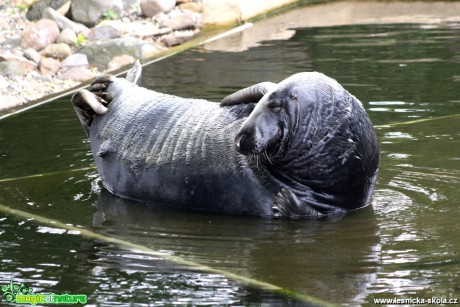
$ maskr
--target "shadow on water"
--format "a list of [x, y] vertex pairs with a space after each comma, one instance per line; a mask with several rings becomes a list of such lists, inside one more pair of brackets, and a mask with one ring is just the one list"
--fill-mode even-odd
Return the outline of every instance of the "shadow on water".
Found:
[[325, 291], [331, 291], [329, 284], [333, 283], [341, 301], [360, 294], [363, 287], [375, 277], [378, 260], [376, 253], [379, 249], [378, 227], [371, 207], [357, 213], [351, 218], [305, 222], [305, 220], [292, 221], [274, 220], [214, 215], [177, 211], [134, 202], [118, 198], [103, 190], [100, 195], [97, 205], [97, 211], [93, 219], [93, 225], [106, 234], [185, 257], [198, 263], [230, 271], [245, 276], [273, 283], [285, 288], [305, 293], [317, 293], [318, 287]]
[[[361, 100], [377, 129], [381, 151], [380, 173], [373, 199], [373, 206], [336, 220], [304, 221], [269, 220], [174, 211], [115, 198], [101, 189], [87, 140], [67, 97], [0, 122], [0, 203], [22, 210], [188, 259], [206, 265], [260, 280], [336, 303], [372, 305], [374, 298], [441, 297], [460, 298], [460, 250], [458, 205], [460, 176], [459, 117], [436, 118], [460, 113], [458, 90], [460, 65], [459, 24], [453, 20], [446, 23], [331, 25], [321, 28], [288, 29], [273, 40], [251, 42], [244, 40], [261, 33], [257, 27], [229, 40], [226, 48], [216, 44], [201, 46], [145, 67], [143, 85], [161, 92], [218, 101], [233, 91], [261, 81], [278, 81], [295, 72], [317, 70], [335, 78]], [[126, 305], [130, 303], [193, 304], [259, 305], [263, 303], [295, 306], [301, 303], [272, 293], [247, 287], [218, 274], [210, 274], [170, 263], [137, 251], [126, 251], [114, 245], [82, 237], [59, 228], [40, 225], [31, 220], [0, 214], [0, 286], [12, 279], [26, 283], [37, 291], [85, 293], [93, 305]], [[233, 53], [231, 46], [247, 46]], [[428, 120], [406, 125], [401, 123], [415, 120]], [[393, 126], [382, 126], [390, 123], [400, 123]]]

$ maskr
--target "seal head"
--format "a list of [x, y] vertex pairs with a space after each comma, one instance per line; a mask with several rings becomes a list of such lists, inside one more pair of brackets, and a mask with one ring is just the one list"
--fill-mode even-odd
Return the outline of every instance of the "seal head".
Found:
[[338, 210], [352, 210], [368, 205], [377, 176], [379, 156], [377, 139], [371, 123], [360, 102], [336, 81], [320, 73], [311, 72], [296, 74], [282, 81], [264, 94], [235, 137], [236, 150], [245, 155], [260, 155], [260, 159], [280, 186], [279, 203], [290, 204], [294, 202], [297, 212], [303, 202], [311, 206], [321, 214], [329, 214]]

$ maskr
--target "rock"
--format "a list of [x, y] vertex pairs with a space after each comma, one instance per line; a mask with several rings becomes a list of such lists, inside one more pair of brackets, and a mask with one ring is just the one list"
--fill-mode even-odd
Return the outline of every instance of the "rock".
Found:
[[24, 52], [20, 49], [16, 49], [9, 51], [13, 53], [12, 54], [17, 56], [20, 57], [24, 57]]
[[150, 58], [157, 54], [159, 52], [164, 50], [165, 48], [156, 44], [143, 41], [128, 37], [105, 41], [91, 42], [80, 49], [79, 52], [87, 55], [90, 63], [106, 67], [113, 57], [126, 54], [138, 59], [142, 60]]
[[169, 29], [160, 29], [157, 25], [152, 22], [145, 20], [137, 20], [139, 21], [134, 21], [130, 23], [129, 32], [130, 35], [141, 37], [147, 37], [160, 35], [171, 32], [173, 30]]
[[109, 26], [114, 28], [122, 35], [126, 35], [126, 34], [134, 36], [144, 37], [161, 35], [166, 34], [172, 31], [171, 29], [166, 29], [164, 28], [160, 29], [157, 25], [152, 22], [145, 20], [134, 21], [129, 23], [127, 23], [117, 20], [105, 20], [100, 23], [97, 27], [102, 26]]
[[0, 111], [6, 110], [6, 109], [14, 107], [20, 104], [15, 98], [8, 95], [6, 95], [0, 94]]
[[78, 66], [79, 67], [74, 67], [66, 68], [62, 69], [58, 75], [57, 76], [58, 78], [63, 80], [70, 79], [70, 80], [82, 82], [93, 78], [94, 74], [90, 69], [86, 67]]
[[36, 63], [25, 58], [20, 56], [9, 54], [2, 54], [0, 57], [0, 62], [4, 68], [0, 70], [5, 73], [10, 73], [14, 75], [21, 75], [34, 70], [38, 67]]
[[74, 33], [78, 34], [81, 33], [86, 37], [88, 37], [90, 30], [89, 28], [82, 24], [74, 22], [65, 17], [60, 14], [55, 10], [51, 8], [49, 8], [44, 11], [44, 18], [50, 19], [56, 22], [58, 26], [61, 30], [63, 30], [67, 28], [71, 29]]
[[6, 80], [5, 77], [0, 75], [0, 91], [4, 92], [5, 90], [6, 92], [9, 86], [9, 81]]
[[129, 55], [120, 55], [122, 56], [117, 56], [112, 59], [109, 63], [108, 66], [108, 70], [111, 71], [116, 70], [134, 63], [136, 61], [135, 58]]
[[58, 9], [62, 8], [70, 0], [42, 0], [36, 2], [29, 6], [28, 10], [26, 14], [27, 19], [31, 21], [35, 21], [39, 20], [43, 18], [44, 11], [49, 7], [57, 10]]
[[48, 58], [44, 57], [45, 58], [42, 58], [39, 65], [39, 69], [42, 74], [43, 75], [48, 76], [46, 75], [51, 75], [51, 76], [55, 75], [58, 70], [60, 69], [61, 65], [61, 63], [59, 61], [52, 58]]
[[170, 11], [175, 7], [176, 1], [177, 0], [141, 0], [140, 5], [141, 11], [143, 15], [148, 17], [152, 17], [158, 14], [159, 13], [163, 12], [165, 13]]
[[42, 19], [35, 23], [31, 23], [25, 30], [22, 39], [22, 45], [25, 47], [30, 47], [38, 51], [41, 50], [50, 44], [55, 42], [60, 33], [58, 25], [52, 20], [46, 19]]
[[106, 26], [111, 27], [117, 30], [120, 34], [121, 35], [123, 35], [130, 32], [131, 30], [131, 25], [130, 23], [126, 23], [120, 20], [104, 20], [100, 22], [96, 27], [104, 27]]
[[194, 31], [179, 31], [164, 36], [159, 39], [160, 43], [161, 43], [168, 47], [178, 45], [183, 43], [191, 39], [195, 33]]
[[196, 13], [202, 13], [203, 11], [203, 5], [202, 3], [194, 2], [186, 2], [179, 5], [179, 8], [183, 10], [187, 10]]
[[174, 10], [161, 19], [160, 24], [161, 27], [168, 27], [174, 30], [180, 30], [193, 29], [201, 26], [201, 22], [200, 17], [202, 17], [197, 14], [189, 11]]
[[0, 74], [4, 75], [21, 76], [27, 73], [22, 67], [9, 62], [0, 62]]
[[161, 28], [156, 31], [152, 36], [156, 36], [168, 34], [172, 32], [173, 30], [170, 28], [164, 27], [166, 28]]
[[131, 24], [130, 34], [137, 36], [143, 37], [152, 36], [156, 35], [159, 29], [158, 26], [151, 22], [146, 20], [142, 20], [138, 21], [133, 21]]
[[83, 66], [88, 67], [89, 65], [88, 59], [86, 55], [84, 54], [79, 53], [75, 53], [67, 57], [61, 64], [62, 67], [70, 67]]
[[[9, 81], [6, 80], [5, 76], [0, 75], [0, 93], [5, 92], [8, 90], [9, 85]], [[0, 104], [1, 106], [1, 102]]]
[[64, 43], [70, 46], [75, 46], [75, 45], [77, 42], [77, 36], [73, 30], [69, 28], [65, 28], [60, 34], [57, 39], [56, 42], [59, 43]]
[[112, 12], [120, 18], [122, 17], [124, 12], [122, 0], [113, 0], [109, 1], [105, 0], [79, 0], [77, 1], [72, 1], [71, 8], [72, 17], [74, 21], [80, 22], [88, 26], [92, 26], [96, 25], [99, 20], [105, 13]]
[[72, 54], [70, 47], [66, 44], [62, 43], [58, 43], [56, 44], [52, 44], [48, 46], [40, 52], [41, 56], [46, 57], [50, 57], [52, 58], [61, 60], [67, 57]]
[[34, 49], [32, 48], [27, 48], [24, 52], [24, 57], [32, 61], [37, 64], [40, 62], [41, 58], [40, 54]]
[[113, 27], [111, 26], [107, 26], [103, 25], [101, 26], [97, 26], [92, 29], [91, 30], [88, 37], [89, 40], [97, 41], [102, 40], [106, 40], [114, 38], [118, 38], [122, 36], [121, 35], [119, 31]]
[[163, 13], [159, 13], [152, 18], [152, 21], [155, 23], [160, 25], [161, 24], [165, 22], [171, 18], [167, 15], [168, 14], [161, 12]]
[[139, 6], [140, 2], [140, 0], [122, 0], [123, 3], [123, 7], [125, 11], [130, 9], [136, 6]]
[[71, 1], [67, 1], [65, 4], [60, 7], [56, 9], [57, 12], [63, 16], [67, 15], [69, 13], [71, 4]]

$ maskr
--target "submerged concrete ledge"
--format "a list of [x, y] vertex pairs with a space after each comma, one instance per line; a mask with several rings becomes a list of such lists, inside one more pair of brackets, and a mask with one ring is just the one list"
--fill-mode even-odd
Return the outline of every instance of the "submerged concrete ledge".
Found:
[[203, 0], [203, 21], [205, 26], [210, 26], [241, 22], [267, 13], [268, 12], [296, 3], [301, 2], [301, 0], [226, 0]]
[[460, 2], [436, 1], [330, 1], [325, 3], [305, 5], [291, 10], [284, 11], [271, 17], [257, 20], [251, 29], [241, 32], [229, 39], [214, 42], [205, 46], [207, 50], [239, 52], [259, 45], [262, 41], [290, 39], [295, 33], [296, 28], [328, 27], [337, 26], [367, 24], [380, 24], [403, 23], [423, 24], [429, 26], [434, 26], [441, 23], [451, 23], [456, 24], [460, 23]]
[[299, 27], [314, 26], [332, 26], [350, 24], [381, 23], [431, 23], [443, 21], [460, 21], [460, 2], [452, 1], [364, 1], [357, 0], [347, 1], [295, 0], [203, 0], [203, 21], [205, 25], [219, 25], [247, 21], [265, 14], [287, 6], [298, 4], [299, 6], [306, 5], [303, 9], [295, 9], [283, 16], [284, 21]]

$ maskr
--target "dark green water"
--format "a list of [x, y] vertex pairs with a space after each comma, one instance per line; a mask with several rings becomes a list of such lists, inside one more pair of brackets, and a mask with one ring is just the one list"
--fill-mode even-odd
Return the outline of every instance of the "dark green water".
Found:
[[[373, 305], [373, 298], [460, 298], [460, 211], [460, 133], [459, 116], [423, 122], [385, 127], [381, 125], [460, 114], [460, 24], [449, 23], [437, 25], [368, 25], [307, 29], [299, 29], [289, 41], [269, 41], [244, 52], [210, 52], [201, 46], [145, 68], [143, 85], [161, 92], [218, 101], [231, 92], [259, 81], [279, 81], [296, 72], [316, 70], [335, 78], [362, 101], [376, 128], [381, 148], [380, 174], [372, 206], [338, 220], [304, 221], [281, 221], [169, 211], [117, 199], [101, 191], [97, 172], [93, 169], [77, 170], [94, 166], [88, 142], [67, 97], [16, 116], [0, 121], [0, 204], [57, 220], [189, 259], [196, 262], [270, 283], [339, 304]], [[80, 237], [57, 228], [41, 226], [31, 221], [0, 213], [0, 286], [11, 280], [25, 283], [37, 292], [87, 294], [91, 306], [125, 305], [129, 303], [168, 305], [299, 305], [296, 301], [268, 292], [246, 287], [220, 275], [205, 273], [101, 242]], [[30, 178], [21, 177], [45, 173], [49, 175]]]

